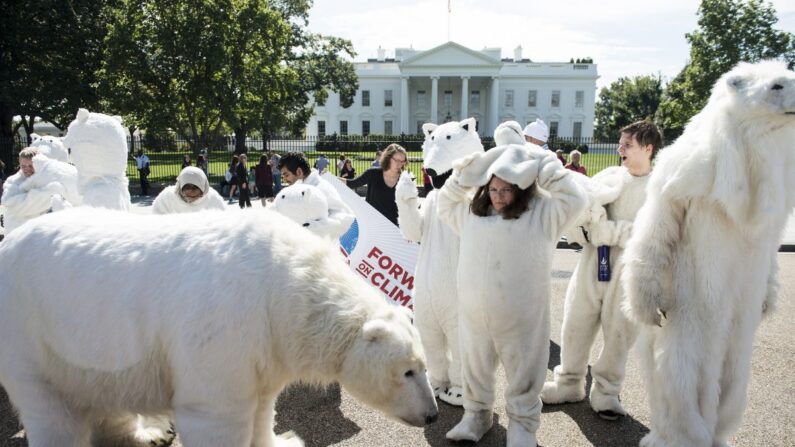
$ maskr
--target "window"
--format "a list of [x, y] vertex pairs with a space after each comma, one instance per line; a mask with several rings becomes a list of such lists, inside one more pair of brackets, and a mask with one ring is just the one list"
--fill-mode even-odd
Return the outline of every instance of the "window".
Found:
[[560, 107], [560, 91], [558, 90], [553, 90], [552, 92], [551, 103], [551, 107]]
[[527, 102], [528, 107], [536, 107], [537, 105], [537, 90], [530, 90], [528, 93], [528, 104]]
[[575, 91], [575, 108], [583, 108], [584, 106], [584, 91]]
[[549, 137], [552, 138], [556, 137], [558, 134], [558, 125], [560, 124], [556, 121], [551, 121], [549, 124], [549, 128], [550, 134], [549, 132]]
[[370, 105], [370, 91], [368, 90], [362, 90], [362, 106], [365, 107], [369, 107]]
[[385, 120], [384, 123], [384, 134], [388, 135], [392, 135], [393, 133], [393, 122], [390, 120]]
[[443, 105], [447, 112], [451, 112], [450, 111], [452, 107], [452, 99], [453, 91], [449, 90], [444, 91]]
[[476, 109], [478, 109], [480, 105], [480, 91], [478, 90], [472, 90], [470, 96], [470, 102], [471, 108]]
[[348, 135], [348, 121], [346, 120], [341, 120], [340, 123], [340, 135]]
[[573, 138], [578, 139], [582, 138], [582, 122], [577, 121], [573, 123]]
[[317, 133], [319, 137], [321, 137], [325, 136], [326, 132], [326, 122], [323, 120], [319, 120], [317, 123]]
[[416, 134], [421, 135], [425, 134], [424, 133], [422, 129], [422, 127], [425, 121], [421, 120], [416, 120], [417, 128]]
[[422, 90], [418, 90], [417, 93], [417, 104], [419, 108], [423, 108], [427, 106], [426, 91]]
[[370, 133], [370, 121], [368, 120], [363, 120], [362, 123], [362, 135], [365, 136], [369, 135]]
[[385, 90], [384, 93], [384, 106], [387, 107], [392, 107], [393, 103], [392, 92], [392, 90]]
[[513, 108], [514, 104], [514, 91], [512, 90], [506, 90], [505, 93], [505, 107], [508, 108]]

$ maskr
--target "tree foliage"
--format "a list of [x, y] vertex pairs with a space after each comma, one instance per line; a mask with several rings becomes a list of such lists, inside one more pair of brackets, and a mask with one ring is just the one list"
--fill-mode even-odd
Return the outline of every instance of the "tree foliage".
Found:
[[762, 59], [775, 58], [787, 61], [791, 69], [795, 63], [795, 34], [772, 28], [778, 20], [773, 5], [757, 0], [702, 0], [698, 12], [698, 28], [685, 36], [691, 46], [689, 64], [667, 85], [656, 119], [663, 127], [666, 140], [671, 141], [680, 135], [689, 119], [701, 110], [708, 100], [712, 86], [722, 74], [728, 71], [741, 61], [754, 62]]
[[632, 78], [622, 77], [600, 91], [599, 98], [595, 108], [595, 137], [604, 140], [616, 139], [621, 128], [637, 120], [653, 119], [661, 100], [662, 92], [662, 82], [660, 76], [646, 75]]

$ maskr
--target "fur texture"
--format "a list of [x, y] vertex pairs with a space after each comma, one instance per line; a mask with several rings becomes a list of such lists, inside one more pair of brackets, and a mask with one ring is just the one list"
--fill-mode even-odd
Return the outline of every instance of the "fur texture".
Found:
[[[459, 250], [459, 237], [438, 218], [436, 207], [438, 190], [431, 191], [420, 207], [415, 180], [408, 173], [404, 173], [399, 180], [395, 193], [399, 216], [398, 221], [401, 232], [406, 239], [421, 243], [415, 273], [415, 292], [414, 297], [415, 325], [420, 333], [428, 360], [428, 372], [434, 389], [445, 402], [455, 405], [462, 405], [463, 397], [459, 348], [456, 273]], [[459, 122], [451, 122], [439, 125], [427, 123], [422, 127], [426, 135], [423, 145], [424, 167], [441, 174], [451, 170], [453, 160], [474, 153], [483, 153], [483, 148], [480, 139], [474, 129], [474, 119]]]
[[[210, 187], [208, 179], [202, 170], [197, 167], [186, 167], [181, 172], [177, 178], [176, 184], [165, 188], [156, 198], [153, 203], [152, 210], [153, 214], [186, 213], [212, 209], [213, 210], [226, 210], [226, 205], [224, 200], [216, 190]], [[187, 202], [181, 197], [180, 192], [183, 187], [188, 184], [195, 185], [203, 192], [203, 196], [197, 200], [191, 202]]]
[[640, 444], [644, 446], [723, 446], [740, 425], [746, 402], [753, 337], [763, 315], [772, 310], [776, 294], [776, 253], [785, 223], [795, 203], [795, 75], [779, 62], [764, 62], [756, 64], [741, 64], [719, 79], [705, 108], [689, 123], [683, 135], [670, 147], [663, 150], [650, 180], [646, 203], [639, 212], [625, 255], [628, 314], [644, 325], [641, 343], [651, 406], [651, 432]]
[[50, 136], [40, 136], [33, 132], [31, 135], [32, 140], [31, 147], [34, 147], [38, 149], [38, 153], [48, 157], [65, 163], [69, 163], [69, 156], [67, 148], [63, 145], [62, 138]]
[[318, 235], [332, 237], [336, 232], [328, 233], [337, 225], [329, 223], [328, 203], [324, 194], [317, 188], [308, 184], [298, 183], [282, 189], [274, 200], [271, 209], [286, 216], [298, 225], [302, 226]]
[[[43, 217], [11, 234], [0, 246], [0, 281], [4, 286], [0, 307], [0, 381], [19, 411], [31, 447], [86, 445], [97, 416], [132, 412], [155, 415], [173, 411], [177, 430], [186, 446], [272, 446], [278, 443], [272, 431], [274, 400], [285, 385], [298, 379], [321, 384], [338, 381], [355, 397], [404, 423], [420, 426], [437, 418], [436, 404], [425, 371], [425, 359], [418, 335], [405, 311], [384, 302], [373, 289], [347, 267], [332, 243], [300, 229], [282, 216], [267, 210], [257, 213], [201, 212], [188, 219], [180, 215], [141, 215], [79, 207]], [[81, 275], [75, 275], [63, 265], [81, 265]]]
[[350, 207], [343, 201], [333, 185], [321, 177], [317, 170], [312, 169], [309, 175], [304, 179], [302, 183], [315, 187], [324, 195], [328, 206], [328, 212], [326, 217], [321, 219], [315, 219], [310, 225], [310, 230], [318, 234], [326, 236], [332, 239], [338, 239], [349, 229], [355, 218], [354, 214]]
[[85, 109], [79, 109], [76, 119], [70, 123], [67, 133], [62, 142], [71, 150], [71, 159], [78, 171], [80, 178], [80, 190], [85, 206], [99, 207], [129, 211], [131, 205], [126, 174], [128, 149], [126, 134], [119, 117], [90, 112]]

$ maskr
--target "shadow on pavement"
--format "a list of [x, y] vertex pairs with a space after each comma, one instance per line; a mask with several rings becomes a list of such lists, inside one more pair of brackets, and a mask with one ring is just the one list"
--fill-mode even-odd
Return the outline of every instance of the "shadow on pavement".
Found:
[[[601, 419], [591, 408], [587, 398], [580, 402], [555, 405], [544, 405], [542, 412], [547, 413], [562, 412], [569, 416], [578, 426], [583, 434], [593, 446], [608, 447], [624, 447], [630, 445], [637, 445], [643, 436], [649, 432], [648, 428], [630, 415], [625, 416], [616, 421], [609, 421]], [[548, 366], [549, 370], [560, 364], [560, 346], [550, 340], [550, 352]], [[586, 377], [586, 395], [588, 395], [592, 382], [590, 365]]]
[[16, 414], [12, 407], [10, 402], [3, 388], [0, 386], [0, 421], [3, 421], [0, 425], [0, 445], [4, 447], [8, 447], [27, 446], [25, 438], [13, 437], [23, 429], [17, 420]]
[[345, 417], [340, 409], [341, 399], [341, 393], [339, 384], [334, 384], [324, 388], [305, 384], [294, 384], [284, 390], [280, 395], [276, 404], [275, 433], [280, 434], [291, 430], [303, 440], [308, 447], [313, 446], [323, 447], [341, 442], [352, 437], [361, 430], [359, 426]]

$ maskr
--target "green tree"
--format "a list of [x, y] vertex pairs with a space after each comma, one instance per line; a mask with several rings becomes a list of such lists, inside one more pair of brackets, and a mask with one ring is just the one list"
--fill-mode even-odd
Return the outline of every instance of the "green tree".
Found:
[[690, 44], [690, 61], [665, 89], [656, 120], [662, 125], [666, 140], [671, 141], [680, 135], [689, 119], [700, 111], [708, 100], [712, 86], [722, 74], [728, 71], [741, 61], [752, 62], [768, 58], [777, 58], [787, 61], [791, 69], [795, 63], [795, 34], [774, 29], [777, 19], [775, 10], [771, 4], [756, 0], [702, 0], [698, 12], [698, 28], [685, 36]]
[[632, 78], [622, 77], [600, 91], [599, 98], [595, 108], [595, 137], [604, 140], [616, 139], [621, 128], [637, 120], [650, 119], [654, 117], [661, 100], [662, 92], [662, 84], [660, 76], [646, 75]]

